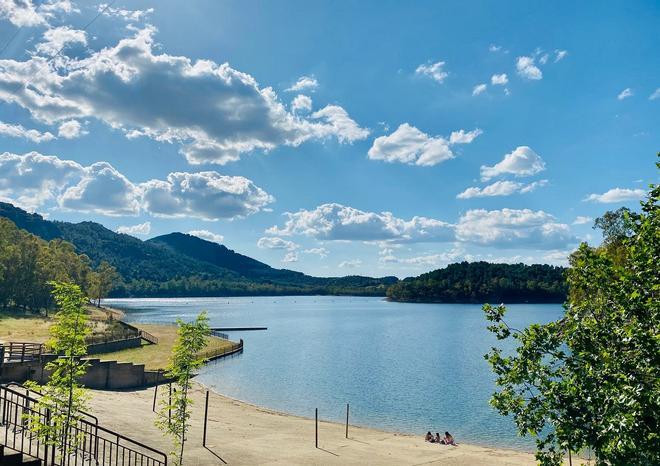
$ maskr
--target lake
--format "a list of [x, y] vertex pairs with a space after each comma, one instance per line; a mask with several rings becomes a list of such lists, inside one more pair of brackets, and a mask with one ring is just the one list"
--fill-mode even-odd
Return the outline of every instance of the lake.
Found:
[[[294, 297], [135, 299], [108, 299], [103, 303], [127, 311], [127, 320], [138, 322], [172, 322], [177, 318], [192, 320], [200, 310], [208, 310], [212, 326], [267, 326], [267, 331], [229, 333], [232, 340], [245, 339], [245, 348], [242, 355], [208, 364], [200, 373], [199, 380], [222, 394], [269, 408], [308, 417], [314, 417], [314, 409], [319, 408], [319, 418], [341, 422], [345, 417], [346, 402], [351, 404], [351, 423], [388, 430], [423, 435], [426, 431], [451, 432], [459, 442], [523, 449], [532, 449], [532, 440], [517, 437], [511, 421], [498, 415], [487, 403], [494, 388], [493, 376], [483, 356], [497, 341], [486, 329], [487, 323], [480, 305], [395, 303], [377, 297]], [[520, 328], [536, 322], [546, 322], [559, 318], [563, 310], [559, 304], [516, 304], [509, 306], [508, 321], [515, 327]]]

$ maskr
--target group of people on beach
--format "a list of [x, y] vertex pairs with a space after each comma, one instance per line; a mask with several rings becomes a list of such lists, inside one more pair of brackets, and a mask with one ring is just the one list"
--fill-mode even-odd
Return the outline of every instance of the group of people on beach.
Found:
[[445, 432], [445, 437], [441, 438], [439, 433], [436, 432], [435, 437], [429, 430], [425, 437], [425, 441], [431, 443], [435, 443], [440, 444], [457, 446], [453, 437], [449, 432]]

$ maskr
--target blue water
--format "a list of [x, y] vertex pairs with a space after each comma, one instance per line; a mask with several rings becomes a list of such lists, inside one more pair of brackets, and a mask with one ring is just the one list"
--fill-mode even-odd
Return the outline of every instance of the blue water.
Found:
[[[321, 419], [341, 421], [345, 416], [346, 402], [351, 404], [351, 423], [395, 431], [423, 434], [428, 430], [443, 432], [448, 429], [459, 441], [493, 446], [529, 449], [532, 441], [517, 437], [511, 420], [500, 416], [489, 406], [488, 400], [494, 388], [493, 376], [483, 356], [497, 340], [485, 329], [487, 324], [480, 305], [391, 303], [378, 298], [334, 297], [256, 297], [252, 298], [198, 298], [106, 300], [106, 304], [125, 310], [129, 321], [144, 322], [170, 322], [179, 317], [191, 321], [200, 310], [207, 310], [213, 326], [268, 326], [268, 331], [232, 332], [229, 338], [245, 340], [244, 354], [207, 365], [198, 377], [201, 382], [228, 396], [289, 413], [310, 417], [318, 407]], [[518, 304], [509, 306], [508, 320], [515, 328], [556, 319], [562, 314], [561, 305]]]

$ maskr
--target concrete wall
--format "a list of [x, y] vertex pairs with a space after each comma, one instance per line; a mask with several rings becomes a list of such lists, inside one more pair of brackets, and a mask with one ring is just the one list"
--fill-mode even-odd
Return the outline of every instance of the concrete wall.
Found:
[[100, 343], [91, 344], [87, 346], [87, 354], [96, 354], [107, 353], [133, 348], [137, 348], [141, 346], [141, 337], [135, 337], [126, 339]]

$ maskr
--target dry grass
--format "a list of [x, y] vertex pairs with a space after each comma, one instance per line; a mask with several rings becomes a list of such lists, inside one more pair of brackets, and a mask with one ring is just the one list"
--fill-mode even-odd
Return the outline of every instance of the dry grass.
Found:
[[49, 329], [52, 323], [50, 318], [35, 316], [15, 316], [8, 314], [0, 314], [0, 341], [31, 342], [44, 343], [50, 338]]
[[[177, 334], [177, 327], [174, 325], [166, 325], [146, 324], [140, 323], [138, 327], [158, 337], [158, 345], [144, 345], [140, 348], [129, 349], [115, 352], [96, 355], [94, 356], [105, 360], [116, 360], [122, 362], [131, 362], [139, 364], [145, 364], [145, 369], [163, 369], [168, 365], [170, 354], [176, 340]], [[231, 342], [214, 337], [209, 337], [206, 351], [212, 351], [221, 350], [231, 346]]]

